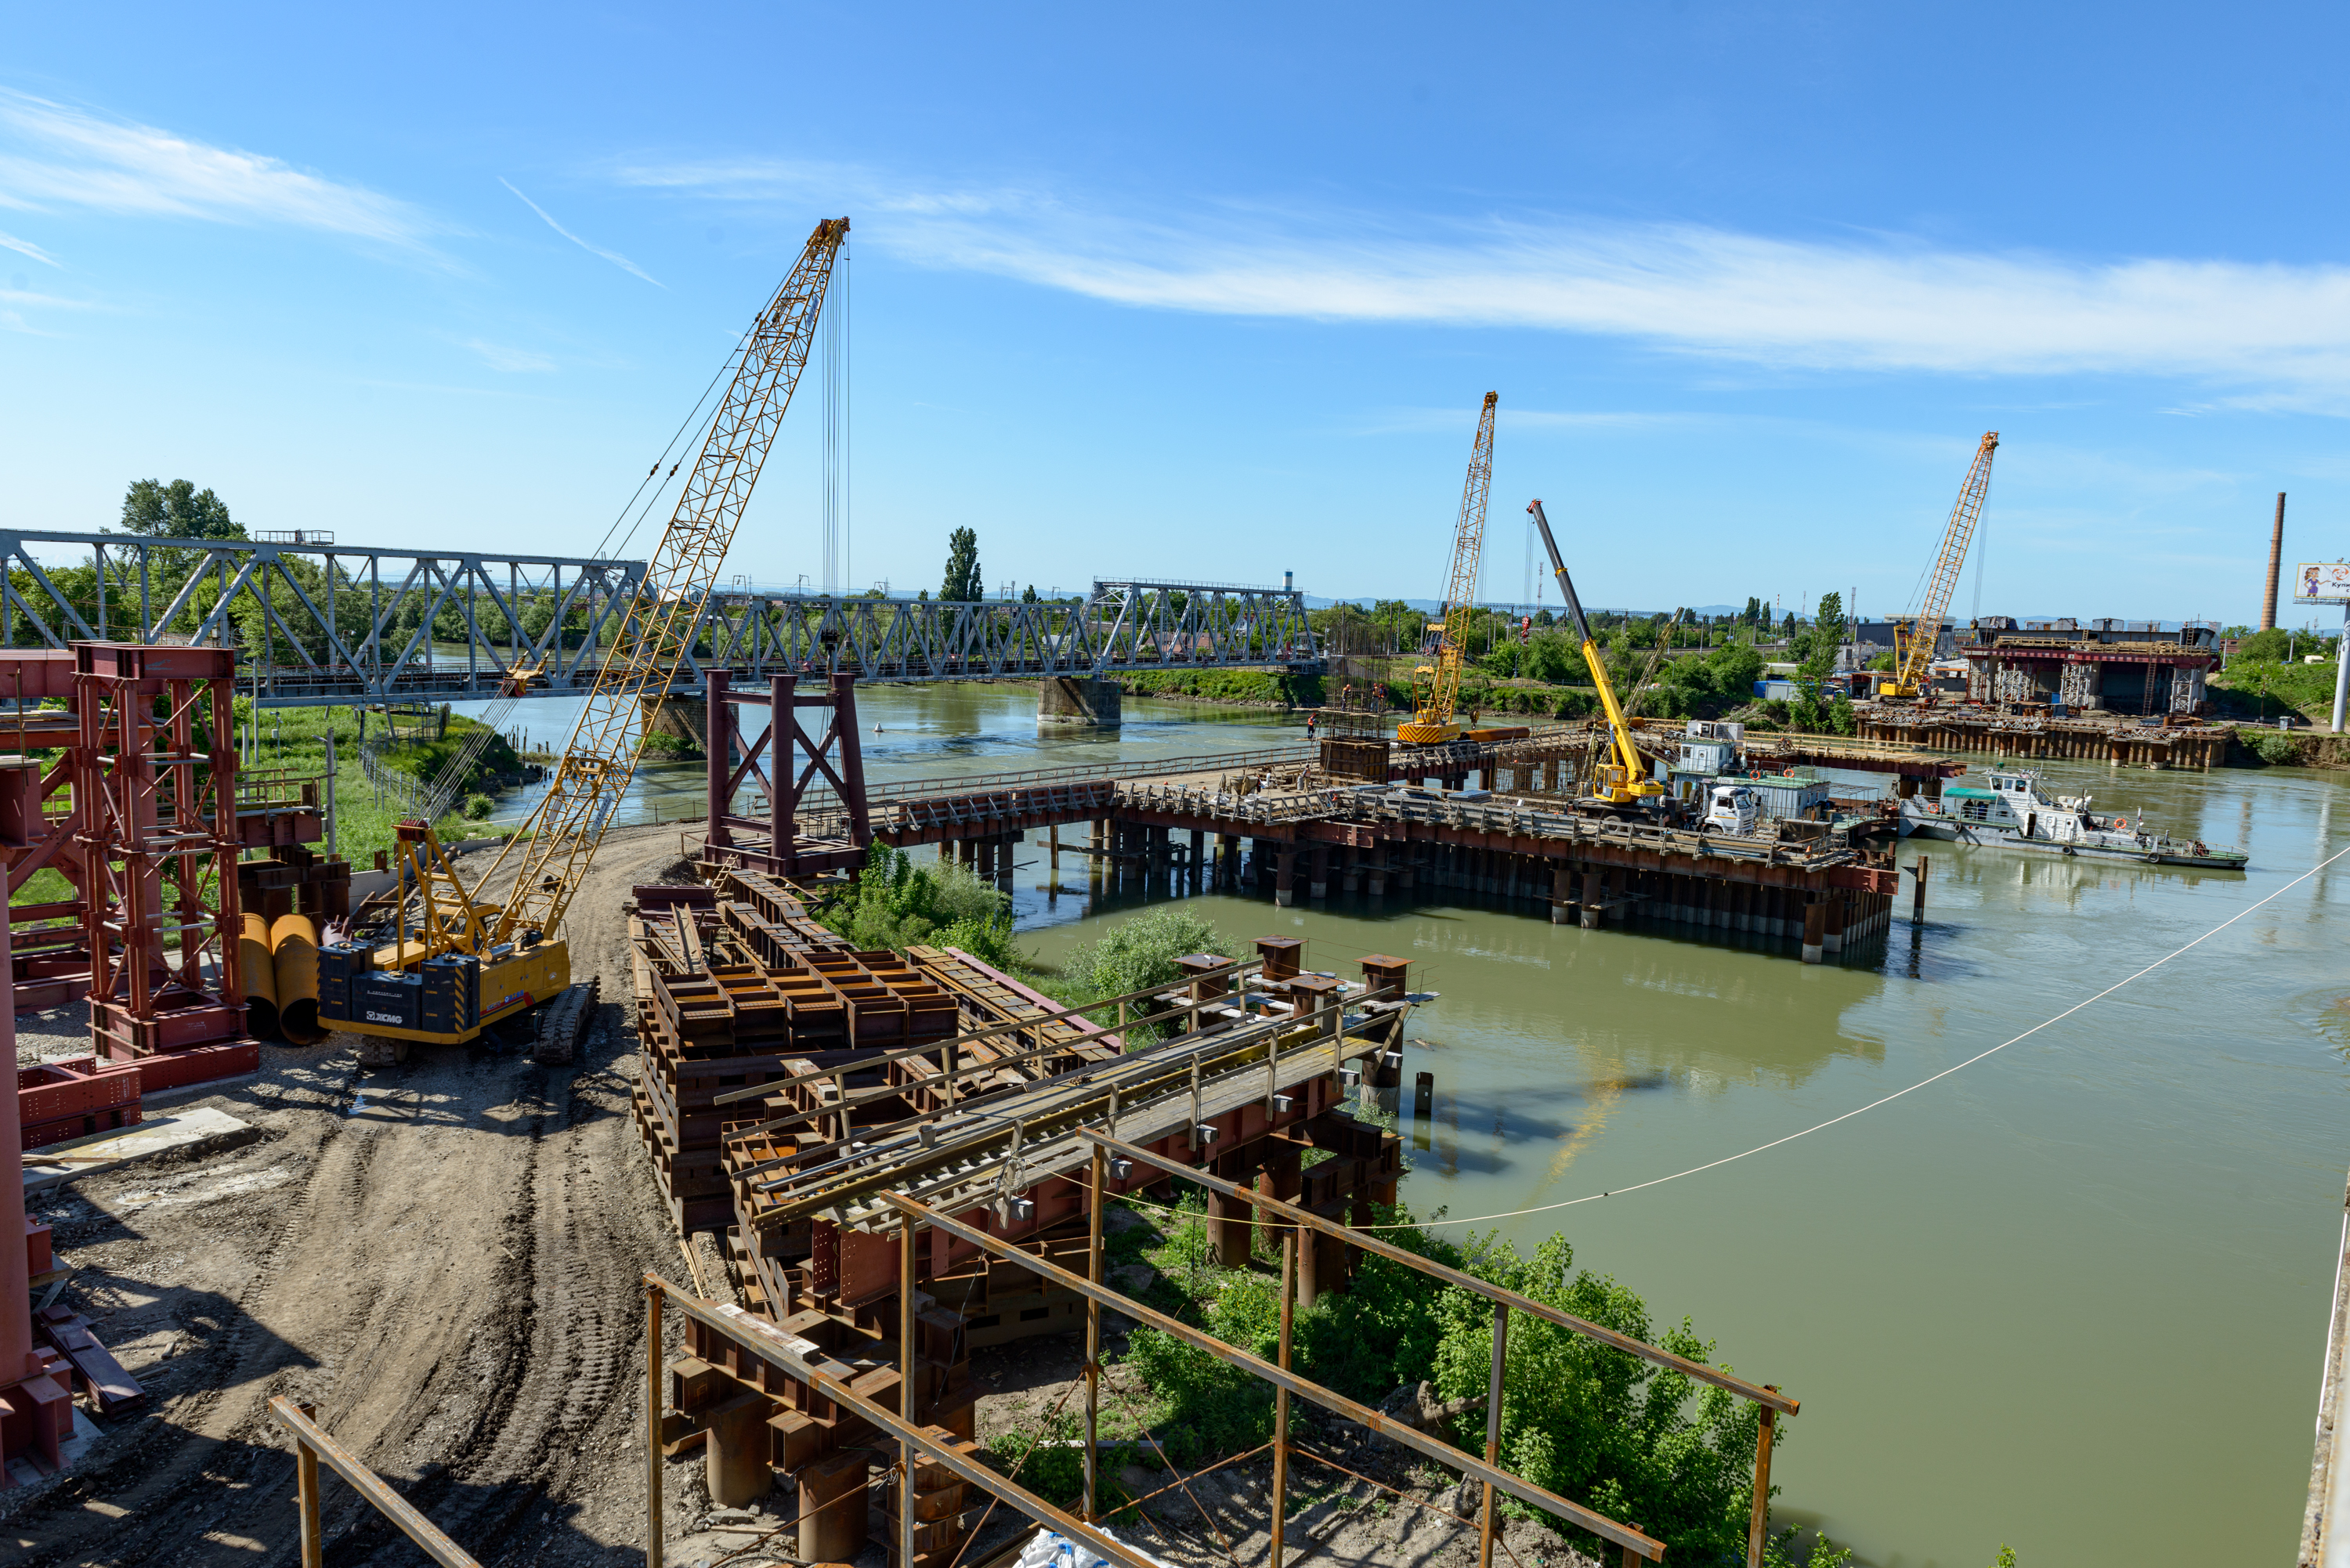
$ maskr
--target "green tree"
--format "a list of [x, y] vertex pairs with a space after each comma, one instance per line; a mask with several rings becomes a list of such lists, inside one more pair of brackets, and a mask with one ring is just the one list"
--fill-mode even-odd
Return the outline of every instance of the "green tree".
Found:
[[938, 597], [941, 600], [950, 602], [977, 602], [984, 597], [983, 576], [980, 562], [975, 531], [968, 527], [956, 527], [950, 534], [950, 552], [946, 566], [943, 584]]
[[167, 483], [148, 478], [130, 483], [123, 503], [121, 524], [126, 531], [141, 536], [220, 540], [246, 538], [244, 527], [234, 522], [225, 504], [210, 487], [198, 492], [191, 481], [181, 479]]
[[2271, 628], [2250, 636], [2241, 642], [2232, 657], [2237, 660], [2283, 660], [2287, 656], [2291, 634], [2282, 628]]
[[1040, 597], [1032, 582], [1026, 586], [1021, 597], [1021, 601], [1024, 604], [1035, 604], [1040, 602]]

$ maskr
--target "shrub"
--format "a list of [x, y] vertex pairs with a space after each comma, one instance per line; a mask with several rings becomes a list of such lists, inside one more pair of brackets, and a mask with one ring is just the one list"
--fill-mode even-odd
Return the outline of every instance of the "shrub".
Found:
[[2247, 745], [2265, 763], [2271, 765], [2295, 765], [2303, 760], [2303, 744], [2300, 739], [2285, 732], [2268, 732], [2248, 737]]
[[[1732, 1395], [1522, 1314], [1511, 1324], [1502, 1455], [1504, 1466], [1539, 1484], [1647, 1529], [1670, 1544], [1669, 1561], [1728, 1563], [1743, 1557], [1758, 1413]], [[1493, 1303], [1383, 1258], [1364, 1256], [1351, 1288], [1295, 1314], [1292, 1363], [1304, 1376], [1374, 1407], [1397, 1386], [1431, 1380], [1442, 1397], [1478, 1397], [1451, 1436], [1468, 1450], [1482, 1450]], [[1128, 1358], [1157, 1401], [1150, 1422], [1180, 1465], [1241, 1451], [1266, 1440], [1272, 1414], [1269, 1386], [1165, 1335], [1139, 1328], [1130, 1334]], [[1385, 1232], [1400, 1246], [1701, 1363], [1713, 1352], [1687, 1322], [1658, 1331], [1639, 1296], [1610, 1279], [1575, 1270], [1571, 1246], [1555, 1235], [1527, 1257], [1491, 1240], [1464, 1252], [1414, 1228]], [[1188, 1195], [1154, 1261], [1163, 1272], [1162, 1291], [1189, 1298], [1192, 1318], [1215, 1337], [1272, 1360], [1278, 1342], [1278, 1286], [1266, 1273], [1215, 1268], [1196, 1195]], [[1790, 1529], [1770, 1540], [1765, 1559], [1774, 1568], [1848, 1568], [1850, 1553], [1822, 1539], [1803, 1552]], [[1378, 1222], [1410, 1221], [1407, 1210], [1381, 1209]]]
[[964, 867], [951, 862], [918, 868], [910, 854], [877, 843], [871, 846], [867, 867], [851, 888], [817, 912], [826, 924], [859, 948], [901, 950], [920, 943], [955, 947], [999, 968], [1018, 961], [1011, 941], [1012, 918], [1008, 898]]
[[484, 794], [472, 794], [465, 798], [463, 808], [463, 815], [469, 820], [480, 820], [487, 818], [492, 813], [494, 804], [492, 797]]
[[[1230, 958], [1231, 946], [1211, 923], [1180, 907], [1169, 906], [1138, 916], [1108, 929], [1102, 937], [1072, 951], [1053, 991], [1064, 1001], [1081, 1005], [1094, 1000], [1173, 983], [1181, 976], [1175, 959], [1200, 951]], [[1129, 1047], [1149, 1043], [1159, 1036], [1156, 1026], [1134, 1024], [1126, 1032]]]

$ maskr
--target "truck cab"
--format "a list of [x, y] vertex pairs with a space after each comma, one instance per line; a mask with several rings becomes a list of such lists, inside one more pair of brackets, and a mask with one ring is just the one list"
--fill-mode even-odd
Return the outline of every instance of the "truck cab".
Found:
[[1716, 784], [1709, 787], [1701, 826], [1704, 830], [1743, 836], [1752, 836], [1757, 829], [1760, 813], [1757, 797], [1751, 788], [1729, 784]]

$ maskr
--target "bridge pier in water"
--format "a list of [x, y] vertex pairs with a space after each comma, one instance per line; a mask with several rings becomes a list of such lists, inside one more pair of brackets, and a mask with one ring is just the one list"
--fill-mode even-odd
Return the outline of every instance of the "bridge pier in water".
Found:
[[1038, 725], [1112, 728], [1122, 726], [1122, 689], [1115, 680], [1088, 680], [1055, 676], [1039, 682]]

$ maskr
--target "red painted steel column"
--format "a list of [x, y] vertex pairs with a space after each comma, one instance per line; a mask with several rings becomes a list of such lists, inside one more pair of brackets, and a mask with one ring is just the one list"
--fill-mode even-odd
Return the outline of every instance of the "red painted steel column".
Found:
[[[0, 1159], [0, 1391], [8, 1388], [34, 1371], [26, 1232], [26, 1225], [17, 1096], [12, 1092], [0, 1096], [0, 1150], [7, 1157]], [[15, 1062], [13, 983], [8, 987], [10, 1003], [0, 1022], [0, 1038], [6, 1042], [8, 1061]], [[9, 916], [0, 906], [0, 953], [7, 950]]]
[[854, 695], [855, 673], [837, 673], [832, 678], [835, 732], [837, 739], [836, 762], [841, 786], [842, 800], [849, 819], [851, 844], [861, 849], [870, 844], [871, 831], [861, 758], [861, 742]]
[[731, 836], [723, 820], [730, 813], [731, 745], [734, 725], [727, 697], [729, 676], [723, 669], [712, 669], [706, 672], [704, 738], [706, 763], [705, 807], [705, 845], [718, 848], [731, 845]]
[[798, 730], [795, 701], [796, 676], [788, 674], [773, 677], [770, 683], [771, 713], [769, 774], [770, 824], [770, 853], [777, 870], [787, 875], [795, 869], [792, 853], [795, 834], [795, 805], [793, 769]]

